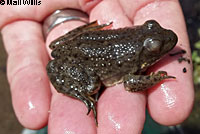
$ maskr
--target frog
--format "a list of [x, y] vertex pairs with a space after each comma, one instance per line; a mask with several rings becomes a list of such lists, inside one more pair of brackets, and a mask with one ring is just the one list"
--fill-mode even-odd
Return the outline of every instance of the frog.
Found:
[[176, 46], [178, 39], [177, 35], [171, 30], [163, 28], [156, 20], [147, 20], [144, 24], [131, 27], [127, 27], [116, 29], [108, 29], [112, 26], [112, 22], [104, 24], [98, 24], [98, 21], [94, 21], [85, 25], [79, 27], [52, 41], [49, 46], [52, 50], [51, 55], [53, 59], [47, 64], [46, 68], [48, 76], [52, 84], [58, 92], [70, 97], [77, 99], [84, 103], [88, 109], [87, 116], [92, 111], [97, 125], [98, 125], [97, 116], [97, 110], [96, 108], [101, 87], [110, 87], [118, 84], [123, 83], [126, 91], [131, 92], [145, 91], [163, 80], [176, 77], [168, 75], [166, 71], [151, 72], [150, 74], [146, 74], [146, 70], [161, 59]]

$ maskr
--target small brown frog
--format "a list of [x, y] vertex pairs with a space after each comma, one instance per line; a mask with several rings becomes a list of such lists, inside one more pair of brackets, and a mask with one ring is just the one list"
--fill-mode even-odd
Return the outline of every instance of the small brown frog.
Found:
[[57, 91], [80, 100], [88, 107], [88, 115], [92, 108], [94, 114], [96, 123], [97, 123], [96, 101], [93, 96], [97, 95], [102, 84], [107, 87], [113, 86], [116, 84], [123, 82], [126, 90], [132, 92], [145, 90], [164, 79], [171, 78], [176, 78], [172, 76], [168, 76], [165, 71], [160, 71], [157, 73], [152, 73], [149, 75], [144, 75], [144, 71], [159, 60], [166, 54], [175, 47], [177, 40], [177, 36], [173, 31], [162, 28], [155, 20], [149, 20], [142, 25], [129, 28], [123, 28], [111, 30], [103, 30], [104, 27], [111, 25], [111, 23], [107, 24], [98, 25], [97, 21], [88, 24], [77, 28], [53, 41], [49, 46], [53, 50], [51, 54], [54, 59], [49, 62], [47, 66], [47, 72], [51, 82]]

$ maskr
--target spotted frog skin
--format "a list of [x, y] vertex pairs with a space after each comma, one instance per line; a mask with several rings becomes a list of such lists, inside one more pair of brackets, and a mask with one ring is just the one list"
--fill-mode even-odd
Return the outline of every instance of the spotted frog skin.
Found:
[[80, 100], [88, 107], [88, 115], [92, 109], [94, 114], [96, 123], [97, 123], [97, 117], [96, 106], [97, 100], [94, 96], [98, 96], [99, 90], [102, 84], [107, 87], [113, 86], [119, 83], [124, 83], [125, 90], [132, 92], [145, 90], [161, 81], [161, 80], [169, 78], [176, 78], [172, 76], [168, 76], [165, 71], [160, 71], [157, 73], [152, 73], [146, 76], [144, 73], [147, 69], [163, 57], [167, 53], [174, 48], [177, 42], [177, 36], [173, 31], [162, 28], [155, 20], [148, 20], [143, 25], [131, 27], [109, 30], [102, 29], [113, 24], [111, 23], [98, 25], [97, 21], [88, 24], [77, 28], [53, 41], [49, 46], [53, 50], [51, 54], [54, 59], [49, 62], [47, 66], [47, 72], [51, 82], [57, 91], [64, 94]]

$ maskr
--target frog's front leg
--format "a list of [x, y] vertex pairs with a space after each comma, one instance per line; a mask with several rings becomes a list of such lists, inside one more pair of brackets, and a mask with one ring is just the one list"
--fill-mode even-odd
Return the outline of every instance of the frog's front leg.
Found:
[[146, 90], [146, 89], [151, 87], [163, 80], [166, 79], [170, 78], [174, 78], [175, 80], [175, 77], [173, 76], [169, 76], [168, 77], [167, 72], [163, 71], [159, 71], [158, 73], [152, 73], [149, 75], [136, 75], [128, 74], [124, 76], [124, 85], [126, 90], [129, 91], [134, 92], [138, 91], [142, 91]]

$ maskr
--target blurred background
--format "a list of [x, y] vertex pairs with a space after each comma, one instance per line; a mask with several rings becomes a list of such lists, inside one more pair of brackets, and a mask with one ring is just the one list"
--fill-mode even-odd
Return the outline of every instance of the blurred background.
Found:
[[[143, 133], [144, 134], [200, 134], [200, 0], [179, 0], [183, 9], [187, 26], [188, 34], [189, 35], [192, 52], [192, 57], [194, 69], [194, 74], [195, 96], [195, 102], [193, 110], [190, 116], [186, 121], [181, 124], [176, 126], [172, 126], [168, 127], [162, 126], [154, 122], [147, 113], [147, 119]], [[21, 132], [23, 128], [19, 123], [16, 118], [13, 111], [10, 94], [9, 87], [6, 76], [6, 60], [7, 56], [3, 46], [2, 39], [0, 35], [0, 55], [1, 53], [0, 60], [0, 105], [0, 134], [21, 134]]]

